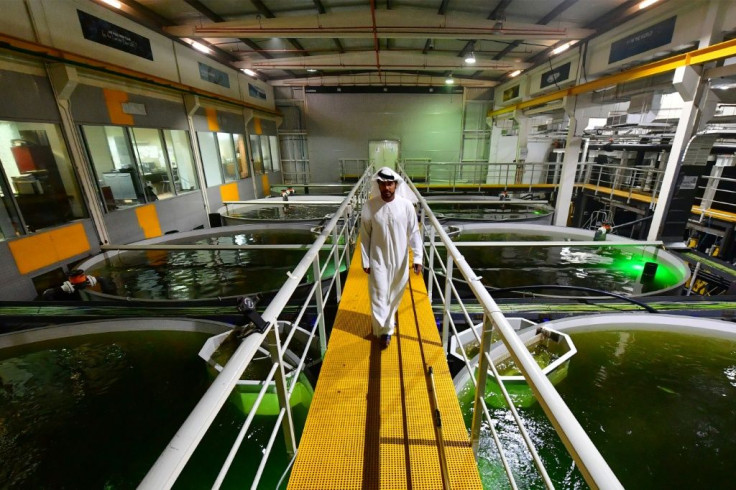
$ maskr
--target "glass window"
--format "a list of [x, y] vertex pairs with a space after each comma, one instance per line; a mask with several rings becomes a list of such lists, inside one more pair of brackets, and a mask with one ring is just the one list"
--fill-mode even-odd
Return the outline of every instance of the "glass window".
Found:
[[160, 131], [156, 129], [146, 128], [131, 128], [133, 143], [138, 159], [144, 186], [144, 195], [149, 202], [159, 199], [169, 198], [175, 196], [171, 177], [169, 171]]
[[250, 135], [251, 153], [252, 158], [253, 162], [254, 172], [257, 175], [263, 174], [264, 172], [263, 160], [261, 154], [261, 150], [260, 143], [258, 135]]
[[225, 182], [230, 182], [238, 179], [236, 163], [235, 149], [233, 143], [232, 135], [228, 133], [217, 133], [217, 139], [219, 147], [220, 157]]
[[206, 132], [197, 132], [201, 158], [202, 158], [206, 183], [209, 188], [223, 183], [219, 158], [219, 153], [214, 133]]
[[191, 149], [188, 132], [181, 130], [164, 130], [163, 132], [170, 165], [173, 182], [177, 193], [192, 191], [199, 188], [196, 173], [195, 164]]
[[272, 162], [273, 171], [277, 172], [281, 170], [279, 146], [278, 136], [268, 136], [270, 146]]
[[266, 171], [273, 171], [273, 169], [270, 151], [269, 145], [269, 141], [267, 136], [260, 136], [261, 152], [264, 164]]
[[124, 128], [120, 127], [84, 126], [82, 129], [90, 159], [95, 172], [102, 199], [108, 211], [145, 203], [144, 187], [135, 164], [135, 159]]
[[3, 237], [17, 236], [43, 228], [64, 224], [75, 219], [87, 217], [87, 212], [60, 128], [53, 124], [0, 121], [0, 161], [2, 165], [0, 192], [3, 204], [0, 213], [0, 227]]
[[246, 147], [246, 141], [244, 135], [240, 134], [235, 134], [236, 142], [236, 157], [238, 164], [240, 178], [243, 179], [249, 177], [249, 173], [250, 174], [248, 165]]

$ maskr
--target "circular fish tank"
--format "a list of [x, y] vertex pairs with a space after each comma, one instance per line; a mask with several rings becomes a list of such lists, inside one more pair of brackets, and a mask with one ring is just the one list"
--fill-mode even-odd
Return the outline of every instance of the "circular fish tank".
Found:
[[[485, 242], [570, 241], [570, 245], [560, 246], [463, 246], [458, 249], [493, 297], [525, 296], [604, 298], [602, 291], [630, 297], [639, 297], [653, 295], [677, 294], [690, 276], [689, 266], [669, 252], [650, 246], [621, 246], [622, 243], [636, 243], [629, 239], [608, 234], [605, 246], [576, 246], [575, 241], [593, 241], [594, 231], [580, 229], [530, 224], [469, 224], [454, 227], [451, 237], [454, 242]], [[441, 247], [440, 254], [446, 254]], [[464, 295], [472, 294], [465, 290]]]
[[[566, 376], [554, 386], [625, 488], [669, 489], [674, 488], [726, 488], [733, 477], [733, 462], [736, 457], [736, 327], [734, 323], [710, 319], [654, 314], [605, 314], [564, 319], [540, 324], [569, 335], [578, 351], [570, 359]], [[556, 488], [588, 488], [540, 406], [536, 404], [518, 410]], [[520, 488], [543, 488], [508, 409], [497, 407], [491, 414]], [[483, 427], [479, 452], [479, 468], [485, 488], [510, 488], [488, 428]], [[468, 428], [472, 420], [473, 389], [465, 369], [454, 379]]]
[[[55, 488], [136, 488], [211, 384], [207, 365], [197, 353], [210, 336], [227, 332], [232, 326], [223, 323], [193, 319], [141, 318], [68, 324], [0, 335], [0, 419], [2, 423], [0, 433], [0, 480], [5, 488], [47, 488], [52, 481]], [[247, 417], [235, 403], [226, 403], [178, 480], [188, 488], [210, 488], [240, 426]], [[263, 451], [277, 417], [257, 415], [251, 428], [252, 435], [239, 451], [223, 488], [250, 486]], [[290, 462], [281, 438], [276, 440], [262, 484], [273, 489]], [[306, 419], [308, 404], [293, 407], [296, 429], [299, 434]]]
[[[497, 198], [491, 198], [480, 196], [456, 195], [439, 196], [433, 195], [425, 199], [431, 210], [441, 222], [449, 224], [460, 224], [470, 222], [531, 222], [543, 225], [551, 224], [554, 208], [546, 204], [530, 203], [526, 204], [517, 202], [511, 203], [501, 201]], [[442, 201], [459, 201], [461, 200], [466, 202], [444, 202]]]
[[[192, 245], [243, 245], [241, 250], [173, 250], [113, 251], [100, 254], [76, 266], [98, 279], [98, 284], [80, 291], [83, 297], [90, 300], [128, 300], [160, 302], [181, 302], [214, 303], [229, 302], [239, 296], [261, 293], [268, 296], [278, 291], [287, 279], [287, 274], [296, 267], [316, 237], [309, 227], [294, 224], [280, 225], [243, 225], [236, 227], [225, 227], [174, 234], [138, 242], [137, 245], [159, 244]], [[248, 249], [247, 245], [286, 245], [304, 245], [303, 249], [288, 250], [280, 249]], [[298, 291], [307, 290], [314, 283], [313, 272], [310, 267]], [[334, 261], [330, 259], [323, 280], [334, 275]], [[324, 250], [320, 254], [322, 265], [329, 252]]]
[[[345, 198], [343, 196], [325, 195], [292, 195], [288, 197], [288, 201], [295, 204], [282, 205], [282, 197], [259, 199], [264, 204], [238, 204], [224, 206], [218, 210], [225, 225], [259, 224], [276, 222], [317, 224], [330, 219]], [[332, 204], [323, 204], [329, 200]]]

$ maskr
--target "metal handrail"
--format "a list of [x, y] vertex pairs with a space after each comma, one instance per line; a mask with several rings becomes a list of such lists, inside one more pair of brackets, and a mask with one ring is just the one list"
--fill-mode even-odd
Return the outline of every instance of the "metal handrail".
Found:
[[[486, 318], [486, 322], [493, 324], [516, 364], [524, 376], [546, 414], [552, 423], [565, 446], [575, 461], [587, 483], [594, 488], [619, 489], [623, 488], [619, 481], [552, 384], [545, 376], [524, 344], [519, 338], [489, 293], [481, 283], [455, 245], [443, 229], [431, 210], [410, 179], [406, 179], [407, 183], [418, 198], [424, 218], [428, 220], [434, 234], [438, 235], [447, 252], [448, 265], [445, 270], [447, 280], [443, 307], [445, 311], [449, 310], [450, 302], [449, 294], [452, 288], [452, 269], [457, 268], [468, 284], [483, 310]], [[490, 426], [493, 426], [482, 396], [476, 398], [475, 413], [484, 413]], [[452, 317], [446, 314], [443, 323], [443, 341], [446, 347], [447, 324], [452, 323]], [[474, 419], [471, 437], [477, 442], [480, 424]], [[434, 250], [436, 243], [433, 238], [430, 243], [432, 257], [439, 256]], [[529, 448], [539, 469], [541, 464], [534, 455], [534, 450]], [[492, 366], [488, 354], [484, 353], [485, 362]], [[478, 376], [485, 376], [485, 369], [478, 369]], [[477, 386], [485, 388], [485, 384], [478, 381]], [[507, 399], [510, 408], [514, 411], [513, 404]], [[541, 471], [547, 485], [551, 484]], [[433, 264], [429, 263], [428, 270], [433, 270]], [[524, 434], [524, 429], [520, 425], [520, 429]]]
[[[255, 332], [242, 341], [221, 371], [139, 485], [140, 489], [166, 489], [171, 488], [239, 380], [242, 374], [267, 336], [271, 337], [276, 361], [275, 376], [281, 410], [255, 478], [252, 489], [257, 486], [280, 425], [284, 428], [288, 451], [296, 452], [290, 404], [288, 398], [293, 388], [289, 389], [285, 386], [283, 364], [280, 360], [285, 348], [281, 344], [276, 326], [278, 317], [284, 309], [310, 267], [316, 270], [315, 285], [319, 284], [324, 270], [319, 265], [319, 254], [328, 237], [333, 236], [338, 224], [342, 219], [342, 231], [356, 233], [352, 218], [352, 204], [355, 197], [361, 203], [367, 190], [366, 181], [370, 171], [366, 169], [362, 177], [347, 196], [294, 270], [287, 274], [288, 278], [262, 314], [267, 326], [263, 333]], [[321, 298], [322, 289], [316, 285], [313, 290], [318, 296], [317, 308], [321, 321], [314, 323], [319, 328], [320, 342], [326, 342], [323, 316], [324, 298]], [[345, 234], [346, 243], [342, 250], [342, 257], [349, 255], [350, 236]], [[336, 251], [340, 248], [335, 238], [332, 245]], [[313, 332], [305, 349], [309, 349], [309, 344], [314, 337]], [[304, 366], [302, 358], [297, 369]], [[311, 302], [311, 293], [305, 303]], [[338, 268], [333, 275], [339, 275]], [[336, 282], [334, 276], [331, 285]], [[294, 378], [298, 378], [297, 371]]]

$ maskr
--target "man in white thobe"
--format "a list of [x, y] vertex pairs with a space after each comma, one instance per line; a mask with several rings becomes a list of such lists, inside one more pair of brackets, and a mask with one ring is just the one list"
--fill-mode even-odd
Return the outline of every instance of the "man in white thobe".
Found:
[[369, 287], [371, 303], [373, 333], [379, 340], [382, 349], [389, 346], [395, 327], [395, 316], [409, 277], [409, 245], [413, 253], [413, 271], [418, 274], [422, 272], [422, 241], [417, 222], [417, 217], [412, 202], [396, 193], [398, 186], [406, 185], [398, 174], [388, 167], [382, 167], [372, 178], [376, 181], [379, 193], [366, 202], [362, 209], [360, 234], [362, 255], [362, 265], [365, 272], [369, 274]]

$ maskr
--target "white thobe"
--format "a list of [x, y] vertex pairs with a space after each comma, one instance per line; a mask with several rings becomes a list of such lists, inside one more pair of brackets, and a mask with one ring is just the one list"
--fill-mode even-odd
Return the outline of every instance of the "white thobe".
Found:
[[409, 278], [409, 257], [408, 250], [410, 245], [413, 253], [413, 264], [422, 264], [422, 241], [418, 226], [416, 213], [410, 201], [397, 195], [392, 202], [384, 202], [379, 196], [368, 200], [363, 207], [361, 217], [361, 229], [360, 233], [363, 268], [370, 268], [369, 285], [371, 304], [373, 333], [378, 337], [385, 334], [393, 335], [395, 324], [394, 318]]

